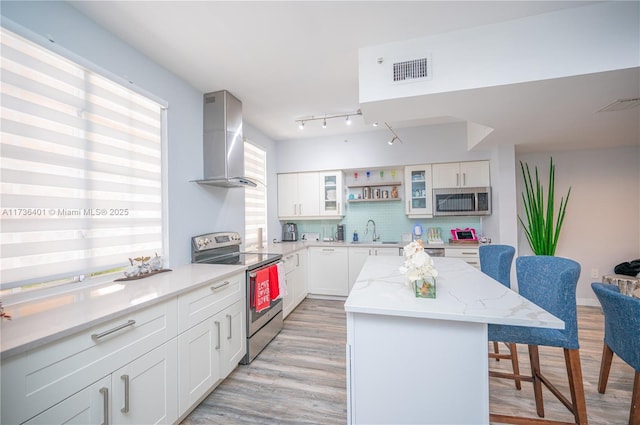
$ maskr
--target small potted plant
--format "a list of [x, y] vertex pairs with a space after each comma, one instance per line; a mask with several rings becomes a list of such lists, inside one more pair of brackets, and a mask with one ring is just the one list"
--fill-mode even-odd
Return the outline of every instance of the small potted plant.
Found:
[[555, 217], [554, 201], [555, 197], [555, 166], [551, 157], [550, 161], [549, 176], [546, 201], [544, 190], [539, 178], [537, 166], [535, 169], [535, 187], [530, 173], [528, 164], [520, 162], [525, 188], [522, 197], [527, 220], [527, 224], [520, 216], [517, 216], [524, 230], [530, 246], [535, 255], [554, 256], [571, 191], [570, 186], [565, 198], [561, 198], [557, 217]]

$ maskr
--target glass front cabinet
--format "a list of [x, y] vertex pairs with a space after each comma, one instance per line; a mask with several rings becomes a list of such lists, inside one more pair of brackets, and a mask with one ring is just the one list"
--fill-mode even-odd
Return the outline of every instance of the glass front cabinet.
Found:
[[423, 165], [405, 166], [405, 187], [406, 213], [408, 217], [423, 218], [430, 218], [433, 216], [432, 211], [432, 192], [433, 188], [432, 179], [432, 169], [430, 164]]
[[343, 216], [343, 173], [340, 171], [319, 172], [320, 190], [320, 216]]

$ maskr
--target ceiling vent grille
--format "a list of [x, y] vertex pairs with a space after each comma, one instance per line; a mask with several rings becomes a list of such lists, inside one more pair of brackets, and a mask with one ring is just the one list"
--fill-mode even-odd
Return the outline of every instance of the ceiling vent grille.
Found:
[[430, 63], [427, 58], [420, 58], [422, 59], [417, 59], [399, 62], [393, 64], [393, 82], [406, 82], [421, 79], [426, 79], [430, 77]]

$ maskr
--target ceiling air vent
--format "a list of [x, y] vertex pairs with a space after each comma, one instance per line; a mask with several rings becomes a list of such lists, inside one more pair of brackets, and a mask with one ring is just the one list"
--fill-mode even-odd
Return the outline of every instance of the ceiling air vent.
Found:
[[430, 78], [430, 61], [426, 58], [420, 58], [422, 59], [417, 59], [393, 63], [393, 81], [397, 83], [404, 82], [411, 82], [417, 80], [422, 80]]

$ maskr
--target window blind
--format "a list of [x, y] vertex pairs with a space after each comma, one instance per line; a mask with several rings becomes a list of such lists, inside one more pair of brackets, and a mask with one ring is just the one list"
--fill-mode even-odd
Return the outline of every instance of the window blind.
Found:
[[[266, 197], [266, 188], [265, 184], [258, 184], [257, 187], [245, 187], [245, 249], [256, 248], [259, 244], [258, 236], [259, 230], [257, 229], [262, 229], [262, 243], [266, 242], [267, 238]], [[248, 141], [244, 141], [245, 176], [261, 183], [266, 183], [266, 151]]]
[[0, 284], [2, 289], [71, 276], [84, 275], [128, 264], [128, 257], [162, 255], [162, 175], [161, 164], [162, 108], [158, 103], [1, 27], [1, 44], [0, 239], [2, 277]]

